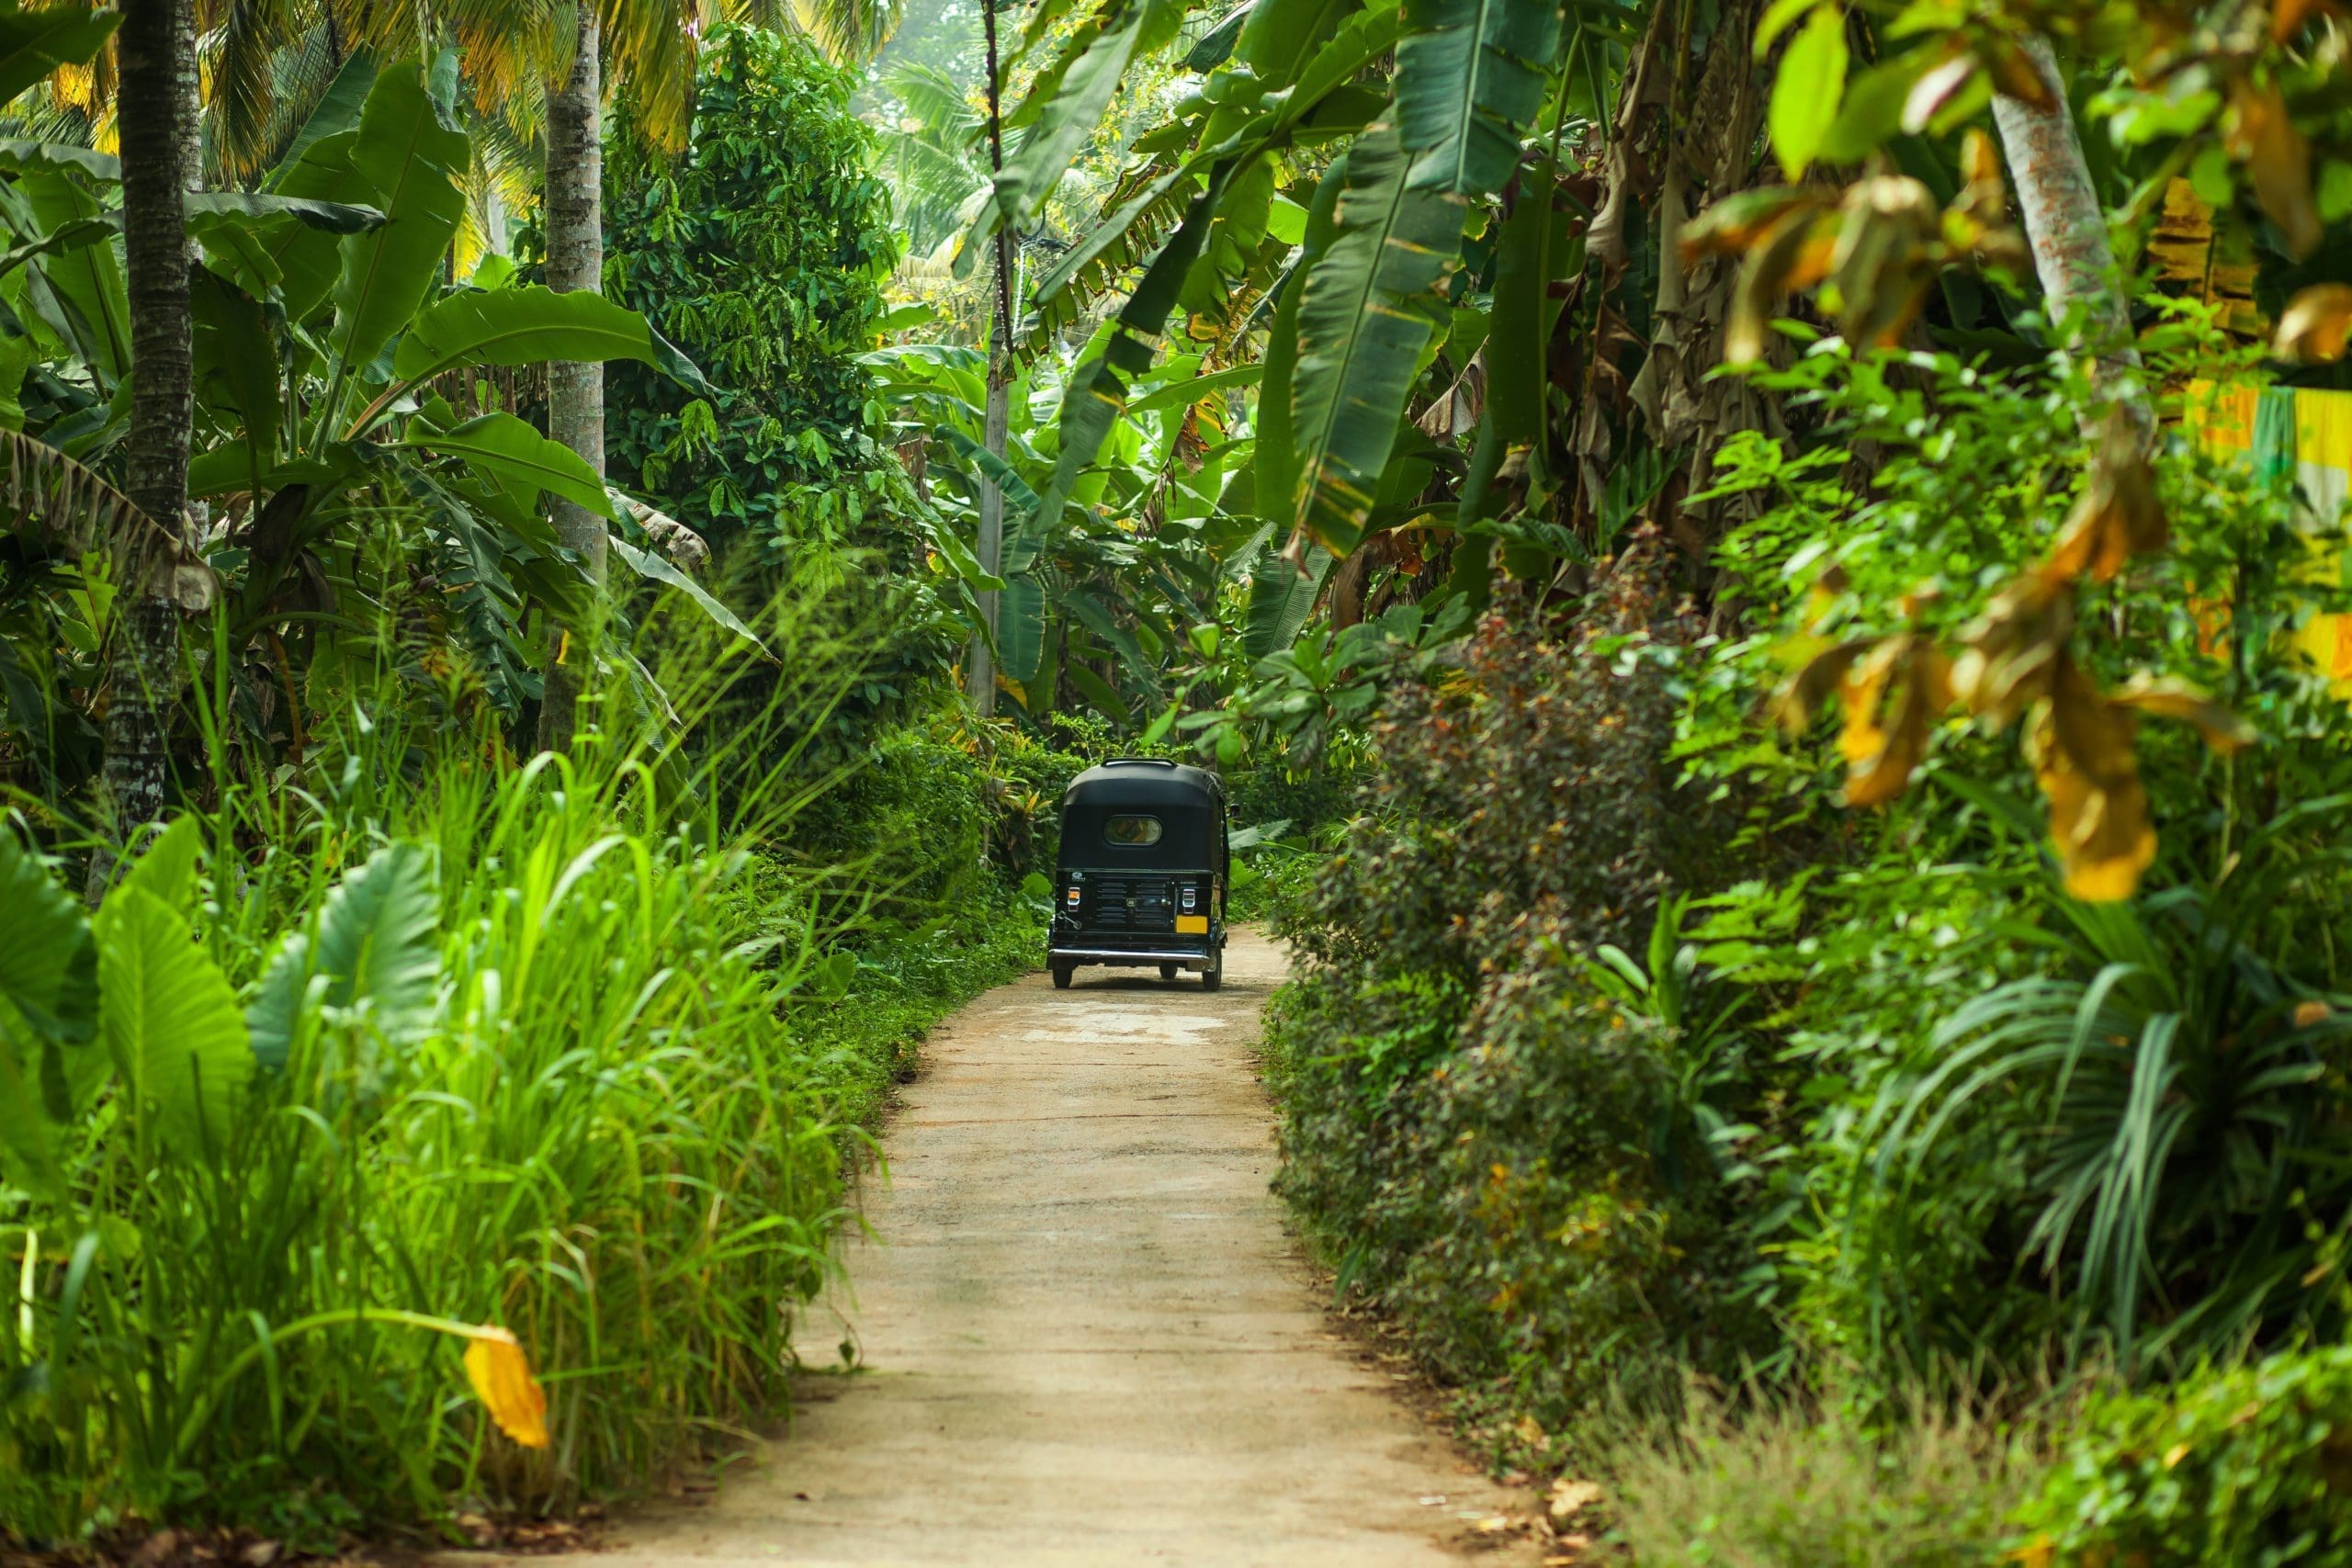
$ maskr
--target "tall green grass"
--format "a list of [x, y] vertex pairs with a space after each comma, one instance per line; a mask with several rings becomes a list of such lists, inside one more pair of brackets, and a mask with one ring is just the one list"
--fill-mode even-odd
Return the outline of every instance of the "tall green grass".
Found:
[[[828, 1029], [806, 986], [842, 966], [821, 948], [858, 889], [820, 868], [783, 874], [770, 854], [823, 781], [797, 767], [791, 736], [814, 733], [830, 686], [806, 669], [754, 723], [704, 726], [728, 684], [715, 676], [666, 714], [626, 681], [607, 691], [606, 728], [565, 757], [514, 761], [480, 705], [415, 701], [413, 671], [390, 671], [375, 706], [355, 703], [291, 778], [248, 778], [216, 731], [212, 808], [141, 865], [202, 848], [99, 913], [98, 1012], [132, 1007], [110, 911], [136, 903], [158, 931], [185, 929], [235, 997], [255, 1066], [214, 1122], [182, 1114], [120, 1072], [40, 1128], [54, 1179], [0, 1152], [0, 1253], [12, 1310], [0, 1318], [0, 1533], [59, 1540], [121, 1521], [232, 1520], [316, 1541], [347, 1527], [444, 1521], [458, 1507], [535, 1508], [637, 1487], [781, 1399], [794, 1309], [826, 1285], [843, 1206], [843, 1155], [876, 1095], [871, 1033]], [[546, 1387], [549, 1446], [526, 1450], [497, 1432], [459, 1370], [463, 1341], [419, 1325], [427, 1319], [511, 1328]], [[30, 1020], [0, 999], [0, 1053], [43, 1061]], [[209, 720], [225, 693], [196, 683]]]

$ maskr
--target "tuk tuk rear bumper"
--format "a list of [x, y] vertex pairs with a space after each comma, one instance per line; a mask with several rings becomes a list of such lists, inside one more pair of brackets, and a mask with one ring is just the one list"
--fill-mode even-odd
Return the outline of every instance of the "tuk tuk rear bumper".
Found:
[[1204, 964], [1214, 956], [1214, 946], [1209, 944], [1182, 949], [1171, 947], [1164, 949], [1106, 948], [1056, 944], [1049, 949], [1049, 960], [1117, 964], [1194, 963]]

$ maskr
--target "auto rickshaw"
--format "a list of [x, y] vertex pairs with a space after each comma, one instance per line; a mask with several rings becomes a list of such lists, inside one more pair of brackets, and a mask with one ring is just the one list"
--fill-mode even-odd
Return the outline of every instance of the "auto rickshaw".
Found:
[[1162, 980], [1173, 980], [1181, 971], [1197, 972], [1208, 991], [1221, 987], [1226, 898], [1230, 865], [1226, 796], [1219, 777], [1204, 770], [1159, 760], [1121, 758], [1090, 769], [1074, 779], [1064, 795], [1048, 961], [1054, 986], [1067, 989], [1080, 964], [1158, 967]]

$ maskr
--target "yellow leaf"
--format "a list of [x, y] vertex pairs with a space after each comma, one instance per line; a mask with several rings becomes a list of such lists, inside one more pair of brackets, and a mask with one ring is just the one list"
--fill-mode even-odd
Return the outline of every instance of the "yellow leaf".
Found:
[[2049, 803], [2052, 837], [2060, 857], [2066, 892], [2085, 901], [2104, 902], [2130, 897], [2158, 848], [2133, 751], [2136, 716], [2108, 700], [2070, 660], [2061, 658], [2026, 739], [2037, 782]]
[[2242, 77], [2233, 86], [2225, 127], [2226, 150], [2247, 167], [2258, 207], [2277, 225], [2291, 256], [2301, 260], [2319, 246], [2324, 230], [2312, 195], [2309, 142], [2293, 122], [2277, 85]]
[[1850, 767], [1844, 795], [1847, 805], [1865, 808], [1896, 799], [1926, 752], [1935, 724], [1952, 701], [1948, 661], [1923, 636], [1905, 635], [1886, 639], [1849, 671], [1840, 684], [1846, 716], [1839, 747]]
[[2293, 1012], [2293, 1021], [2296, 1028], [2310, 1028], [2326, 1021], [2333, 1016], [2333, 1010], [2326, 1001], [2312, 999], [2299, 1003]]
[[2111, 699], [2119, 705], [2193, 724], [2211, 749], [2225, 754], [2237, 750], [2256, 739], [2254, 729], [2242, 718], [2184, 682], [2137, 677]]
[[2308, 363], [2333, 362], [2344, 356], [2348, 334], [2352, 336], [2352, 284], [2326, 283], [2303, 288], [2293, 297], [2279, 317], [2273, 350], [2281, 358]]
[[527, 1359], [512, 1331], [494, 1325], [482, 1325], [469, 1330], [469, 1342], [462, 1359], [471, 1386], [499, 1428], [520, 1446], [537, 1449], [548, 1447], [549, 1438], [545, 1420], [547, 1404], [544, 1393], [532, 1373]]
[[1954, 688], [1974, 713], [1991, 719], [1996, 728], [2005, 728], [2045, 692], [2074, 629], [2074, 600], [2066, 581], [2030, 571], [2012, 580], [1994, 595], [1984, 613], [1962, 634], [1966, 649], [1951, 671]]
[[2120, 412], [2110, 416], [2100, 452], [2094, 459], [2088, 484], [2041, 570], [2047, 576], [2064, 580], [2087, 573], [2096, 581], [2106, 581], [2117, 575], [2132, 555], [2161, 551], [2168, 537], [2168, 525], [2155, 493], [2154, 474], [2143, 455], [2136, 434]]

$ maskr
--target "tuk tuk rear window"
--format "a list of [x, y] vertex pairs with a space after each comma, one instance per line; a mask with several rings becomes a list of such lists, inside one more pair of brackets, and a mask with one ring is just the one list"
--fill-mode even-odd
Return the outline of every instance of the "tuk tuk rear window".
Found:
[[1109, 843], [1121, 847], [1141, 847], [1156, 844], [1161, 839], [1163, 830], [1161, 821], [1153, 816], [1124, 814], [1111, 817], [1105, 821], [1104, 837]]

